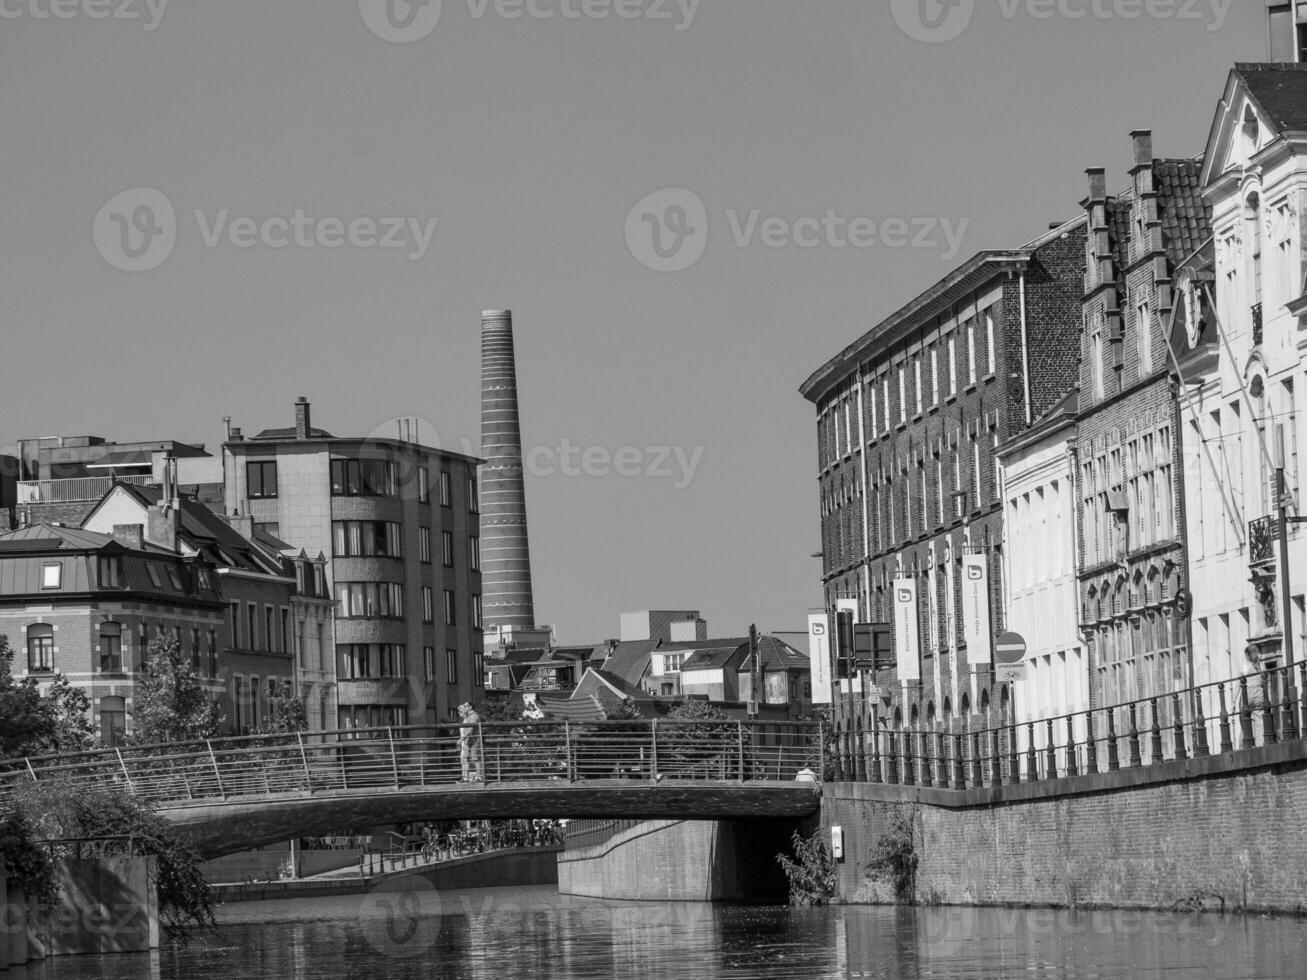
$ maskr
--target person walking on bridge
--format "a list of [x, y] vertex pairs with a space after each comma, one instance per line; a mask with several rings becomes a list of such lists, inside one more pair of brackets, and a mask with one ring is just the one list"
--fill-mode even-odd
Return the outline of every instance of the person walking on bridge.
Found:
[[482, 754], [479, 726], [481, 719], [471, 704], [466, 702], [457, 707], [460, 718], [460, 734], [459, 738], [462, 781], [481, 780]]

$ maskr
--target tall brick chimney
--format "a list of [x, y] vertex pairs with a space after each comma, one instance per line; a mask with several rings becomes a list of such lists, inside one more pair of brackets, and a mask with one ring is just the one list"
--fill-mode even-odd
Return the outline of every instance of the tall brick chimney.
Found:
[[310, 404], [307, 397], [300, 395], [295, 404], [295, 421], [296, 439], [303, 440], [310, 438], [311, 428], [311, 413]]
[[532, 629], [535, 624], [530, 566], [521, 439], [511, 311], [485, 311], [482, 316], [482, 455], [486, 461], [480, 477], [481, 515], [480, 541], [484, 624], [486, 628], [508, 626]]

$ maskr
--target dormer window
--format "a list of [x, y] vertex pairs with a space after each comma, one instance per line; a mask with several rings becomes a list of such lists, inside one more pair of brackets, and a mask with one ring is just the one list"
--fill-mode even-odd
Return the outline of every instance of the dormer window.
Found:
[[56, 590], [61, 588], [62, 582], [62, 564], [57, 562], [51, 563], [43, 563], [41, 569], [41, 590]]

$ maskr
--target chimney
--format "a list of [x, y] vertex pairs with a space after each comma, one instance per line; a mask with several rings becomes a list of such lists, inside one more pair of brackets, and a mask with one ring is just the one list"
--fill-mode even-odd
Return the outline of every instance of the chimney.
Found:
[[254, 529], [253, 517], [249, 515], [234, 514], [226, 518], [227, 522], [233, 529], [238, 534], [247, 541], [252, 540]]
[[242, 429], [239, 427], [231, 427], [229, 434], [229, 441], [235, 442], [239, 442], [243, 441]]
[[177, 508], [160, 505], [148, 507], [145, 534], [145, 541], [172, 552], [178, 552], [178, 535], [179, 521]]
[[1153, 143], [1151, 130], [1136, 130], [1131, 133], [1133, 147], [1134, 167], [1138, 168], [1153, 165]]
[[482, 313], [482, 457], [486, 460], [480, 471], [483, 617], [486, 628], [507, 626], [530, 629], [535, 626], [529, 552], [512, 318], [510, 310], [495, 310]]
[[144, 549], [144, 526], [140, 524], [115, 524], [112, 528], [112, 538], [127, 548], [139, 551]]
[[1106, 197], [1106, 183], [1105, 168], [1096, 167], [1086, 170], [1089, 181], [1089, 203], [1105, 201]]
[[[1281, 63], [1297, 63], [1301, 61], [1301, 48], [1298, 41], [1298, 17], [1300, 12], [1307, 13], [1307, 5], [1298, 0], [1268, 0], [1267, 6], [1268, 22], [1269, 61]], [[1301, 12], [1294, 8], [1302, 8]]]
[[310, 439], [311, 427], [310, 404], [306, 396], [300, 396], [295, 403], [295, 418], [296, 440], [303, 440]]
[[222, 420], [224, 428], [224, 441], [230, 441], [232, 436], [231, 416], [223, 416]]

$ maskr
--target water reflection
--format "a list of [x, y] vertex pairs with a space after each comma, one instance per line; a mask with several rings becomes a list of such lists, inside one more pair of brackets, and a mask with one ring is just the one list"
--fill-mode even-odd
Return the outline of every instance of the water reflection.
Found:
[[362, 980], [581, 978], [647, 977], [674, 980], [729, 978], [1010, 978], [1277, 978], [1300, 975], [1307, 952], [1307, 926], [1301, 920], [1101, 911], [852, 907], [800, 910], [665, 903], [610, 903], [558, 896], [547, 888], [490, 889], [437, 893], [417, 888], [358, 897], [235, 905], [223, 910], [223, 924], [188, 947], [144, 955], [59, 958], [7, 976], [25, 980], [173, 980], [358, 978]]

